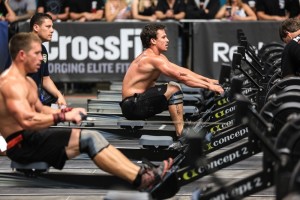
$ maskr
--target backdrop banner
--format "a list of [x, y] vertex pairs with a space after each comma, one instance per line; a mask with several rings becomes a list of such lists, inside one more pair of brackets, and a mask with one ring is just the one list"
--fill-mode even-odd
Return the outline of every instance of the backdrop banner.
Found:
[[282, 43], [279, 37], [279, 28], [280, 22], [263, 21], [253, 22], [240, 22], [224, 21], [220, 22], [216, 21], [210, 22], [193, 22], [193, 36], [191, 49], [194, 50], [191, 52], [192, 58], [192, 69], [196, 72], [208, 77], [219, 78], [220, 68], [222, 63], [231, 63], [233, 54], [236, 50], [238, 45], [237, 34], [237, 30], [240, 29], [244, 32], [248, 42], [257, 49], [259, 49], [265, 44], [272, 42], [277, 42]]
[[0, 21], [0, 73], [6, 68], [9, 63], [7, 63], [11, 60], [9, 58], [8, 43], [8, 23], [4, 21]]
[[[132, 60], [140, 54], [143, 50], [140, 38], [141, 29], [148, 23], [138, 22], [131, 23], [127, 22], [118, 23], [118, 22], [111, 23], [105, 22], [63, 23], [54, 23], [54, 30], [52, 41], [44, 44], [48, 50], [49, 71], [54, 81], [61, 82], [89, 82], [112, 81], [122, 81], [124, 75]], [[166, 54], [171, 61], [178, 64], [179, 63], [178, 54], [178, 49], [179, 27], [178, 23], [172, 22], [163, 22], [167, 27], [168, 38], [170, 42]]]

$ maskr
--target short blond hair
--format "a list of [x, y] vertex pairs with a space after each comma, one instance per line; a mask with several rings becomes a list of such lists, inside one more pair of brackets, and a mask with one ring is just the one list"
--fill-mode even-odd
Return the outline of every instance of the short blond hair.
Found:
[[37, 42], [41, 44], [42, 44], [42, 42], [40, 38], [36, 35], [33, 33], [21, 32], [16, 34], [10, 39], [9, 44], [9, 50], [12, 60], [14, 60], [19, 52], [19, 51], [23, 50], [26, 52], [30, 51], [31, 49], [31, 45], [33, 42]]

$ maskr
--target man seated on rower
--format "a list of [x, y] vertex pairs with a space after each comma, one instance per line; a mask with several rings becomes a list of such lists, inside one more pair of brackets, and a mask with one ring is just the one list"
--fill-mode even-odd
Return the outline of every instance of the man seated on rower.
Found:
[[164, 25], [152, 23], [145, 26], [141, 32], [140, 36], [144, 50], [131, 64], [128, 69], [123, 80], [122, 91], [122, 96], [123, 100], [120, 104], [123, 115], [130, 120], [143, 120], [153, 116], [166, 110], [169, 110], [171, 118], [175, 126], [176, 134], [180, 138], [183, 134], [184, 121], [183, 116], [183, 93], [180, 84], [172, 81], [166, 84], [156, 85], [156, 81], [162, 73], [163, 74], [188, 86], [198, 88], [205, 88], [220, 94], [224, 92], [217, 80], [211, 79], [197, 74], [186, 68], [177, 65], [169, 61], [163, 53], [167, 51], [169, 42], [166, 32], [166, 28]]
[[32, 33], [23, 33], [15, 34], [10, 41], [9, 46], [10, 53], [12, 60], [11, 66], [0, 75], [0, 131], [7, 143], [7, 156], [12, 160], [20, 163], [41, 162], [46, 162], [51, 166], [58, 169], [62, 169], [66, 161], [75, 157], [82, 153], [87, 153], [94, 162], [100, 169], [117, 176], [131, 183], [141, 190], [147, 190], [151, 188], [163, 178], [166, 172], [172, 164], [172, 159], [163, 162], [157, 167], [145, 165], [140, 166], [136, 165], [132, 162], [113, 146], [97, 131], [76, 129], [56, 128], [49, 128], [50, 126], [64, 121], [80, 123], [82, 119], [81, 115], [86, 114], [86, 110], [82, 108], [67, 108], [60, 110], [42, 105], [37, 93], [37, 86], [32, 78], [28, 77], [27, 74], [37, 72], [40, 67], [42, 60], [42, 54], [41, 41], [39, 37]]

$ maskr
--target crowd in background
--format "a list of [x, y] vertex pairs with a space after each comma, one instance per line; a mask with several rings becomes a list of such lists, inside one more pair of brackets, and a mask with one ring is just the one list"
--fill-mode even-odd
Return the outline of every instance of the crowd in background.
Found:
[[260, 20], [277, 20], [281, 21], [288, 18], [295, 17], [299, 17], [300, 9], [299, 0], [0, 0], [0, 20], [5, 20], [12, 24], [30, 19], [35, 12], [44, 12], [50, 14], [54, 21], [77, 21], [81, 22], [88, 21], [104, 21], [111, 22], [121, 20], [131, 19], [145, 21], [170, 20], [195, 19], [243, 20], [247, 21]]
[[[108, 22], [122, 21], [127, 20], [146, 21], [150, 22], [168, 20], [192, 20], [196, 19], [205, 20], [247, 21], [266, 20], [282, 21], [288, 18], [300, 17], [300, 0], [0, 0], [0, 21], [7, 21], [9, 24], [9, 38], [17, 32], [21, 24], [29, 21], [32, 15], [37, 12], [42, 13], [48, 13], [52, 17], [54, 22], [68, 21], [73, 22], [99, 21]], [[184, 59], [188, 56], [183, 55]]]

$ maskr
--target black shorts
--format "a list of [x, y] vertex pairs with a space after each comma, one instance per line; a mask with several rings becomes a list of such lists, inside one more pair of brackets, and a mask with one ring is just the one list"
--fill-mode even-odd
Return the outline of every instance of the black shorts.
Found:
[[12, 160], [20, 163], [41, 162], [39, 161], [47, 162], [51, 166], [57, 169], [62, 169], [67, 159], [68, 159], [66, 153], [65, 149], [69, 142], [70, 137], [72, 129], [67, 129], [49, 128], [45, 129], [36, 131], [21, 131], [13, 134], [6, 138], [7, 143], [10, 139], [11, 140], [21, 134], [23, 135], [23, 140], [18, 144], [11, 148], [7, 150], [7, 156]]
[[120, 104], [122, 112], [124, 116], [125, 117], [130, 120], [143, 120], [153, 116], [166, 110], [168, 110], [168, 102], [164, 94], [166, 94], [165, 93], [167, 89], [167, 84], [163, 84], [165, 85], [161, 85], [149, 88], [148, 90], [143, 93], [140, 94], [136, 94], [133, 96], [125, 98]]

